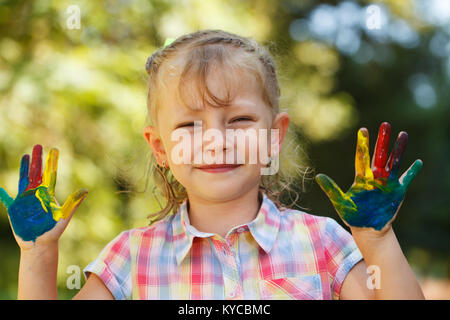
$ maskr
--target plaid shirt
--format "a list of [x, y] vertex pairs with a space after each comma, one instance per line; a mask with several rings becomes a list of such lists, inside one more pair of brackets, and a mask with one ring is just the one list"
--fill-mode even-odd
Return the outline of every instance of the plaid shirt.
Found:
[[99, 276], [116, 299], [338, 299], [342, 283], [347, 274], [354, 265], [361, 260], [362, 256], [351, 235], [334, 220], [330, 218], [311, 215], [298, 210], [286, 209], [280, 211], [270, 199], [263, 193], [263, 202], [255, 219], [249, 223], [232, 228], [225, 238], [213, 233], [200, 232], [190, 224], [185, 200], [176, 214], [168, 216], [150, 226], [128, 230], [121, 233], [104, 248], [98, 257], [84, 269], [85, 276], [92, 272]]

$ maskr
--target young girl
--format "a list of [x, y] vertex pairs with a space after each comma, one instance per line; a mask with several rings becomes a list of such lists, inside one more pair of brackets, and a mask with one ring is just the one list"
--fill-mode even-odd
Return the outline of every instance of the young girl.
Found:
[[[275, 161], [282, 146], [289, 122], [289, 114], [279, 111], [278, 101], [280, 93], [273, 60], [267, 50], [251, 39], [218, 30], [203, 30], [180, 37], [151, 56], [146, 64], [149, 75], [148, 108], [151, 124], [144, 129], [144, 135], [158, 164], [154, 168], [155, 181], [160, 182], [168, 205], [153, 217], [152, 225], [122, 232], [104, 248], [98, 257], [85, 268], [86, 282], [74, 299], [423, 299], [423, 294], [393, 232], [391, 224], [404, 198], [408, 186], [423, 164], [419, 160], [399, 179], [398, 170], [408, 135], [402, 132], [389, 159], [387, 158], [390, 130], [389, 124], [382, 123], [371, 167], [369, 162], [368, 133], [364, 128], [358, 131], [355, 184], [344, 194], [331, 179], [324, 175], [317, 175], [316, 180], [329, 197], [337, 211], [351, 231], [352, 235], [331, 218], [317, 216], [284, 207], [279, 199], [283, 183], [282, 174], [261, 175], [261, 169], [270, 165], [260, 160], [265, 154]], [[87, 190], [76, 191], [62, 207], [57, 204], [54, 193], [58, 154], [55, 148], [49, 152], [44, 173], [41, 177], [41, 161], [42, 147], [35, 145], [30, 171], [28, 154], [22, 158], [18, 197], [13, 199], [1, 188], [0, 196], [7, 209], [15, 237], [21, 249], [18, 299], [57, 299], [56, 283], [58, 240], [74, 212], [86, 196]], [[268, 139], [257, 139], [258, 162], [249, 164], [250, 144], [238, 145], [228, 137], [228, 130], [242, 133], [275, 129]], [[184, 143], [184, 151], [191, 151], [185, 161], [179, 162], [176, 154], [181, 142], [173, 137], [178, 132], [194, 138], [198, 129], [217, 129], [215, 139], [204, 139], [202, 144]], [[245, 162], [229, 162], [229, 154], [245, 155]], [[213, 163], [204, 160], [207, 156], [216, 157]], [[260, 146], [269, 141], [270, 148], [264, 149]]]

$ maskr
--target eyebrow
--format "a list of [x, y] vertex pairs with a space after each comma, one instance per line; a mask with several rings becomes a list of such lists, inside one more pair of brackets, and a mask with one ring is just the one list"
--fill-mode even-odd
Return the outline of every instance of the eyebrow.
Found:
[[[245, 102], [240, 101], [236, 102], [232, 102], [229, 106], [221, 107], [213, 107], [216, 108], [220, 109], [223, 108], [228, 108], [234, 110], [242, 108], [250, 108], [254, 106], [255, 104], [251, 102]], [[178, 114], [180, 114], [182, 116], [194, 114], [205, 110], [205, 106], [201, 109], [197, 110], [193, 110], [189, 108], [184, 108], [184, 110], [184, 111], [180, 111]], [[186, 112], [185, 110], [187, 109], [187, 111]]]

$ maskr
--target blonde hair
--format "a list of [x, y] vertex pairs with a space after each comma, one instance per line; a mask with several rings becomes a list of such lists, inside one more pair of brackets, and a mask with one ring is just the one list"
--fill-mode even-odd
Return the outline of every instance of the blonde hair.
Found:
[[[232, 100], [229, 95], [223, 100], [213, 95], [205, 82], [213, 62], [230, 70], [245, 70], [255, 76], [262, 89], [263, 100], [271, 108], [273, 118], [279, 111], [280, 88], [277, 77], [275, 63], [269, 51], [251, 38], [242, 37], [222, 30], [201, 30], [196, 32], [181, 36], [168, 45], [156, 51], [147, 59], [146, 70], [149, 75], [147, 105], [150, 125], [157, 126], [158, 92], [165, 86], [161, 76], [161, 66], [167, 61], [184, 53], [185, 62], [178, 86], [178, 93], [183, 97], [185, 85], [195, 83], [205, 106], [205, 102], [214, 106], [228, 106]], [[153, 194], [157, 189], [166, 202], [165, 207], [161, 206], [162, 210], [152, 213], [148, 217], [152, 223], [161, 219], [171, 213], [176, 213], [187, 196], [186, 190], [175, 178], [170, 169], [159, 166], [153, 153], [151, 153], [148, 173], [154, 181]], [[259, 187], [278, 208], [290, 208], [296, 203], [299, 197], [299, 192], [290, 186], [296, 177], [289, 174], [284, 174], [281, 167], [275, 175], [262, 175]], [[295, 199], [289, 204], [284, 206], [281, 200], [284, 192], [295, 193]], [[230, 76], [224, 83], [232, 82], [232, 72], [224, 72], [224, 77]], [[196, 81], [184, 81], [187, 79], [193, 79]], [[187, 106], [192, 109], [198, 106]], [[180, 100], [185, 104], [185, 99]]]

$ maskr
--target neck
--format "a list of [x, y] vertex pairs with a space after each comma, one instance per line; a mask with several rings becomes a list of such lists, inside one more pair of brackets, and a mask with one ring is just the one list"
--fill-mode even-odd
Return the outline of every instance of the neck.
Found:
[[193, 195], [189, 195], [187, 204], [187, 208], [189, 216], [190, 224], [198, 230], [202, 232], [213, 233], [220, 235], [224, 238], [229, 230], [236, 226], [248, 223], [255, 219], [260, 208], [262, 199], [258, 197], [258, 186], [245, 194], [241, 194], [238, 198], [230, 199], [225, 201], [219, 202], [210, 201]]

